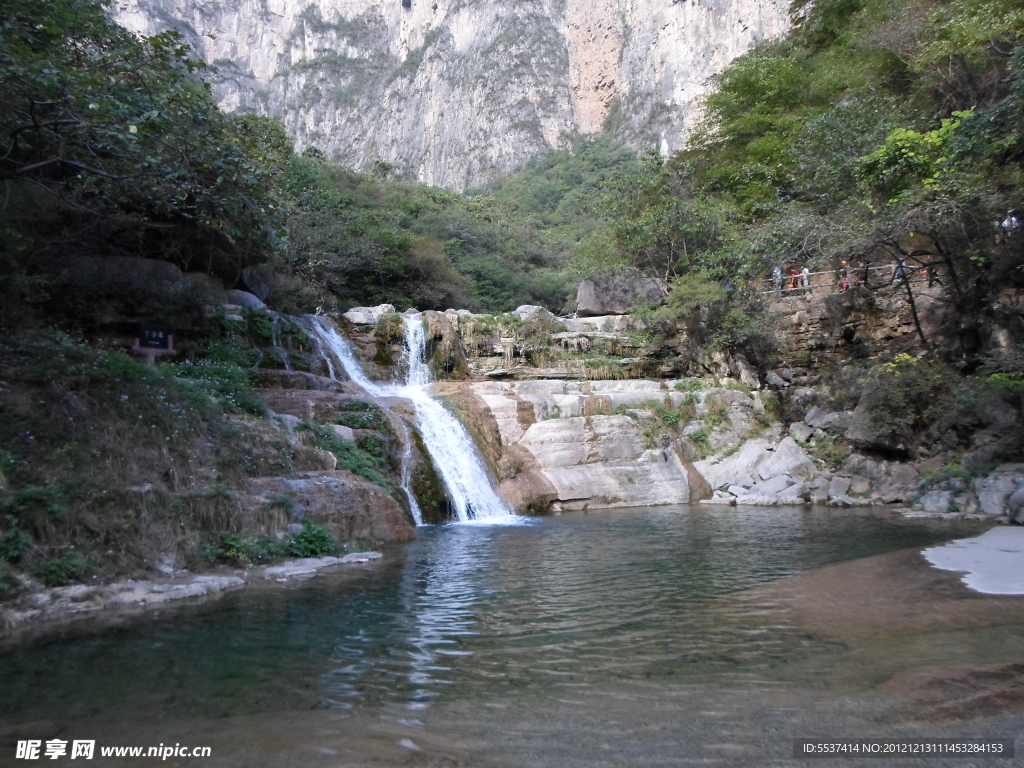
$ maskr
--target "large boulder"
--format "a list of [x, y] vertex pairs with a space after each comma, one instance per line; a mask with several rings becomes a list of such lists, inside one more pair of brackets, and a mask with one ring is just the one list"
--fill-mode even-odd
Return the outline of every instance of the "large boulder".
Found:
[[[693, 466], [686, 444], [673, 440], [670, 434], [659, 435], [654, 444], [642, 433], [648, 422], [642, 415], [644, 401], [655, 399], [660, 403], [665, 394], [660, 382], [629, 381], [584, 383], [540, 380], [509, 383], [485, 382], [460, 385], [460, 394], [447, 400], [475, 435], [500, 481], [499, 492], [515, 509], [532, 513], [589, 508], [642, 506], [696, 502], [711, 495], [712, 490]], [[618, 404], [637, 406], [639, 418], [609, 413]]]
[[987, 477], [979, 478], [974, 481], [974, 489], [981, 510], [984, 514], [993, 515], [1009, 514], [1008, 502], [1024, 484], [1024, 464], [1005, 464], [1000, 466]]
[[834, 477], [829, 482], [827, 494], [828, 499], [832, 499], [845, 496], [849, 493], [851, 482], [850, 478], [844, 477]]
[[919, 503], [923, 511], [930, 514], [940, 514], [949, 512], [953, 495], [951, 491], [943, 490], [933, 490], [926, 493], [920, 498]]
[[522, 321], [536, 321], [555, 320], [555, 315], [542, 306], [532, 305], [523, 305], [508, 314], [512, 315]]
[[768, 449], [769, 443], [766, 439], [757, 438], [748, 441], [733, 455], [720, 461], [712, 459], [705, 459], [693, 463], [696, 468], [714, 490], [721, 489], [733, 484], [741, 485], [740, 479], [748, 476], [755, 477], [759, 466], [770, 459], [772, 455]]
[[264, 279], [256, 267], [249, 266], [242, 270], [242, 284], [246, 291], [254, 295], [260, 300], [265, 302], [271, 291], [270, 287]]
[[772, 455], [759, 469], [760, 477], [765, 480], [782, 475], [789, 475], [793, 477], [809, 478], [814, 472], [814, 464], [808, 455], [790, 436], [780, 441]]
[[1024, 524], [1024, 485], [1023, 485], [1015, 491], [1008, 500], [1007, 505], [1007, 509], [1010, 521], [1019, 524]]
[[605, 315], [588, 317], [570, 318], [560, 321], [568, 332], [620, 334], [625, 333], [640, 325], [638, 319], [620, 315]]
[[287, 525], [308, 520], [326, 526], [340, 543], [349, 545], [370, 544], [374, 546], [391, 542], [409, 541], [416, 538], [415, 529], [397, 501], [380, 487], [345, 470], [321, 472], [307, 472], [285, 477], [252, 478], [246, 482], [247, 496], [243, 497], [243, 532], [247, 534], [271, 534], [285, 529]]
[[229, 290], [227, 293], [227, 303], [252, 310], [259, 310], [264, 309], [266, 305], [255, 295], [246, 291], [238, 290]]
[[749, 489], [749, 493], [763, 495], [777, 495], [796, 483], [789, 475], [779, 475], [770, 479], [755, 484]]
[[390, 304], [384, 304], [372, 307], [354, 307], [343, 314], [343, 317], [355, 325], [376, 325], [380, 318], [386, 315], [395, 313], [396, 311], [394, 306]]
[[903, 501], [908, 491], [916, 486], [920, 478], [918, 470], [914, 465], [897, 463], [892, 465], [888, 479], [876, 493], [875, 497], [886, 503], [891, 503]]
[[796, 439], [807, 443], [814, 434], [814, 429], [803, 422], [795, 422], [790, 424], [789, 431], [790, 435]]
[[846, 427], [848, 417], [844, 414], [836, 412], [827, 412], [819, 407], [813, 406], [807, 413], [804, 419], [804, 423], [816, 429], [820, 429], [837, 428], [841, 429]]
[[873, 398], [870, 390], [862, 395], [851, 416], [845, 436], [848, 441], [858, 448], [879, 451], [885, 453], [906, 453], [906, 449], [898, 432], [888, 425], [878, 423], [872, 418]]
[[577, 316], [583, 317], [627, 314], [630, 310], [643, 306], [661, 302], [667, 294], [667, 286], [664, 281], [656, 278], [644, 277], [636, 270], [624, 270], [613, 274], [600, 274], [584, 280], [579, 285], [577, 295]]
[[468, 361], [459, 337], [459, 322], [458, 315], [428, 310], [422, 314], [426, 327], [428, 341], [436, 341], [428, 361], [436, 370], [443, 371], [451, 378], [464, 378], [468, 376]]

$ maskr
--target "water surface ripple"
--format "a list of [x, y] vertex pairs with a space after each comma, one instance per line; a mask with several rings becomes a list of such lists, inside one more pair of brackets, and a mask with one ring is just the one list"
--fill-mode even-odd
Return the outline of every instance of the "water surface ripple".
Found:
[[779, 607], [728, 599], [741, 590], [791, 574], [845, 560], [911, 546], [923, 546], [971, 533], [969, 526], [948, 522], [903, 520], [884, 515], [851, 511], [768, 509], [705, 510], [681, 507], [601, 512], [535, 520], [520, 526], [453, 525], [421, 528], [418, 542], [389, 552], [382, 564], [337, 571], [297, 585], [248, 589], [208, 605], [165, 613], [113, 631], [76, 636], [0, 655], [0, 715], [20, 720], [36, 716], [132, 713], [216, 715], [323, 707], [349, 709], [383, 706], [414, 712], [440, 700], [459, 701], [525, 686], [576, 687], [670, 676], [680, 681], [710, 675], [748, 675], [828, 648], [796, 633], [782, 621]]

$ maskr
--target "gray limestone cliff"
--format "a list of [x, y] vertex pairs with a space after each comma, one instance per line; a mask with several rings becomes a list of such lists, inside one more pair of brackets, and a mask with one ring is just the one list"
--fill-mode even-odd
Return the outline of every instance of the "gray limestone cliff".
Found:
[[715, 72], [762, 40], [780, 36], [789, 26], [786, 0], [454, 0], [118, 0], [111, 10], [117, 22], [146, 35], [176, 28], [218, 72], [215, 78], [218, 101], [225, 108], [281, 117], [300, 150], [313, 144], [333, 159], [361, 169], [380, 159], [396, 164], [403, 173], [426, 183], [460, 191], [521, 168], [530, 157], [563, 145], [570, 135], [600, 133], [602, 129], [638, 148], [656, 146], [665, 154], [681, 147], [699, 116], [699, 101]]

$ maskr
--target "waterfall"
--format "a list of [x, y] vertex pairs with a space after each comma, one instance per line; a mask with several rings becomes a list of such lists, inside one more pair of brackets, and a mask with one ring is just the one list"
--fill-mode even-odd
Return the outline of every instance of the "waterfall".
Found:
[[401, 459], [401, 467], [400, 486], [407, 498], [414, 521], [417, 526], [423, 525], [422, 512], [411, 486], [412, 437], [404, 421], [399, 416], [390, 419], [391, 424], [398, 431], [403, 442], [403, 451]]
[[446, 487], [460, 521], [474, 520], [483, 521], [507, 520], [512, 514], [508, 507], [495, 493], [483, 461], [468, 431], [455, 417], [427, 393], [426, 388], [430, 381], [430, 372], [425, 360], [425, 331], [421, 314], [405, 315], [404, 321], [408, 361], [408, 376], [406, 385], [402, 389], [402, 395], [413, 401], [417, 415], [417, 422], [422, 439]]
[[[410, 400], [415, 408], [417, 425], [425, 447], [442, 480], [460, 522], [512, 522], [516, 519], [509, 508], [495, 493], [483, 461], [469, 433], [459, 421], [427, 392], [431, 376], [425, 358], [425, 330], [421, 314], [409, 314], [404, 317], [408, 374], [405, 384], [385, 384], [369, 381], [353, 354], [351, 347], [325, 316], [308, 316], [311, 330], [336, 357], [352, 381], [373, 397], [401, 397]], [[407, 440], [402, 472], [403, 488], [417, 512], [416, 502], [408, 485], [409, 476], [407, 459], [411, 451], [411, 441]], [[332, 376], [335, 370], [328, 360]]]
[[271, 318], [271, 334], [272, 346], [280, 358], [287, 371], [291, 371], [290, 356], [280, 343], [281, 319], [281, 315], [275, 312], [268, 312]]

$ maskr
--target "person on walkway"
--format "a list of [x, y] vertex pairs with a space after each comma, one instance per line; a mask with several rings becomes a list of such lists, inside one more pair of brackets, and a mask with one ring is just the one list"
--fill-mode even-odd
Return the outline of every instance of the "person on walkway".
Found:
[[777, 297], [781, 296], [782, 286], [782, 268], [777, 264], [773, 269], [772, 275], [775, 295]]
[[801, 286], [809, 295], [812, 291], [811, 283], [810, 279], [811, 273], [808, 266], [806, 264], [801, 271]]
[[900, 256], [894, 266], [890, 285], [898, 281], [905, 281], [907, 277], [907, 271], [904, 259]]
[[1021, 224], [1021, 220], [1013, 211], [1009, 211], [1000, 224], [1001, 229], [1003, 233], [1004, 238], [1020, 228]]
[[841, 264], [841, 268], [838, 271], [840, 279], [840, 283], [841, 291], [845, 292], [849, 289], [850, 283], [850, 275], [851, 269], [847, 261], [843, 260]]
[[790, 290], [796, 290], [799, 286], [799, 272], [794, 268], [796, 267], [791, 267], [789, 274], [790, 278]]

